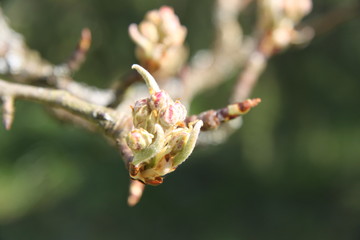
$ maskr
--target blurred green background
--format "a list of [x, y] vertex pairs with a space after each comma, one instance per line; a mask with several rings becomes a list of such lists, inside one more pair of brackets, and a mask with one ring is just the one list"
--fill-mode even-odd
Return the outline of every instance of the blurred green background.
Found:
[[[252, 95], [263, 98], [263, 103], [244, 118], [244, 126], [224, 144], [196, 150], [189, 160], [174, 173], [167, 177], [165, 183], [157, 187], [148, 187], [139, 205], [133, 208], [127, 207], [128, 175], [116, 150], [110, 146], [99, 136], [68, 125], [62, 125], [47, 115], [43, 108], [35, 103], [18, 102], [15, 121], [11, 132], [0, 129], [0, 240], [46, 240], [147, 239], [360, 239], [360, 51], [360, 19], [356, 18], [317, 38], [305, 49], [292, 49], [273, 58]], [[172, 6], [189, 32], [187, 40], [191, 53], [210, 46], [213, 33], [211, 14], [213, 0], [121, 0], [2, 0], [1, 4], [13, 27], [24, 35], [29, 46], [40, 51], [43, 56], [54, 63], [60, 63], [70, 55], [83, 27], [89, 27], [93, 34], [93, 44], [86, 63], [74, 78], [101, 87], [106, 87], [128, 70], [135, 61], [132, 44], [127, 34], [128, 24], [141, 21], [145, 12], [165, 4]], [[199, 111], [225, 104], [233, 83], [230, 81], [200, 97], [193, 111]], [[317, 17], [331, 9], [357, 1], [317, 0], [310, 18]], [[245, 21], [251, 14], [243, 16]]]

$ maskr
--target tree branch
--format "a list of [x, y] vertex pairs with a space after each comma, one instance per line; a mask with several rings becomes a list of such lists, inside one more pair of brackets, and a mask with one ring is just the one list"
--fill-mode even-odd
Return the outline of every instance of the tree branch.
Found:
[[254, 51], [250, 56], [243, 69], [239, 76], [230, 100], [232, 102], [237, 102], [242, 101], [250, 96], [259, 78], [266, 66], [267, 62], [267, 58], [262, 52], [258, 51]]
[[185, 70], [181, 78], [184, 84], [183, 97], [184, 101], [190, 102], [193, 97], [200, 92], [213, 87], [227, 80], [228, 76], [232, 73], [238, 71], [249, 55], [256, 47], [252, 37], [244, 37], [241, 27], [238, 21], [238, 17], [241, 12], [249, 1], [235, 0], [217, 0], [214, 12], [214, 21], [216, 33], [213, 49], [198, 52], [193, 58], [190, 65]]
[[18, 82], [34, 85], [40, 85], [65, 90], [82, 99], [95, 104], [105, 106], [114, 101], [115, 95], [113, 90], [109, 89], [100, 89], [88, 86], [85, 84], [74, 81], [69, 75], [75, 68], [79, 67], [84, 58], [90, 43], [90, 31], [84, 30], [81, 38], [75, 51], [70, 59], [64, 65], [56, 66], [41, 58], [38, 52], [31, 49], [26, 45], [22, 36], [11, 28], [7, 22], [0, 7], [0, 74], [10, 76], [14, 80]]
[[[214, 45], [210, 50], [201, 51], [194, 56], [191, 63], [178, 74], [187, 56], [184, 41], [187, 29], [181, 25], [172, 8], [166, 6], [147, 13], [145, 20], [138, 25], [132, 24], [129, 29], [130, 36], [137, 45], [136, 54], [139, 62], [160, 80], [160, 86], [170, 86], [176, 97], [190, 106], [194, 96], [208, 88], [218, 85], [227, 80], [229, 76], [242, 70], [240, 74], [230, 102], [237, 102], [219, 110], [210, 110], [194, 116], [186, 117], [186, 109], [178, 100], [173, 101], [169, 93], [159, 87], [153, 77], [144, 69], [137, 65], [133, 66], [144, 79], [148, 86], [150, 97], [143, 98], [140, 87], [132, 85], [140, 79], [139, 75], [132, 72], [113, 89], [98, 89], [75, 81], [70, 74], [79, 68], [84, 60], [92, 39], [89, 30], [83, 30], [80, 40], [71, 58], [62, 65], [54, 65], [42, 59], [38, 53], [28, 48], [20, 34], [10, 28], [0, 9], [0, 74], [7, 75], [13, 80], [25, 84], [11, 83], [0, 79], [0, 96], [3, 103], [3, 121], [6, 129], [10, 129], [15, 112], [14, 101], [20, 99], [35, 101], [50, 107], [57, 118], [69, 120], [79, 125], [88, 125], [100, 130], [116, 143], [132, 178], [137, 180], [131, 180], [128, 201], [129, 205], [135, 205], [141, 197], [144, 187], [140, 181], [153, 185], [161, 184], [163, 176], [173, 171], [191, 154], [199, 135], [200, 129], [209, 133], [219, 133], [220, 131], [210, 131], [219, 128], [224, 130], [222, 140], [241, 125], [223, 124], [246, 113], [260, 102], [260, 99], [245, 99], [249, 97], [270, 56], [299, 41], [301, 33], [295, 29], [296, 24], [311, 10], [311, 0], [295, 1], [287, 1], [280, 4], [276, 1], [259, 0], [257, 5], [260, 11], [258, 22], [250, 36], [244, 36], [238, 19], [239, 15], [253, 0], [217, 0], [214, 11], [215, 37]], [[124, 93], [131, 85], [135, 94], [131, 96]], [[137, 99], [131, 111], [129, 105], [133, 103]], [[39, 85], [50, 88], [40, 88]]]
[[241, 116], [245, 114], [253, 108], [257, 106], [261, 101], [258, 97], [255, 99], [249, 99], [242, 102], [237, 103], [229, 105], [224, 108], [216, 110], [209, 110], [202, 113], [198, 115], [189, 116], [186, 120], [186, 122], [192, 122], [196, 120], [203, 120], [204, 124], [201, 129], [203, 131], [215, 130], [223, 123], [224, 123]]
[[[101, 106], [89, 103], [76, 97], [65, 91], [22, 85], [23, 84], [10, 83], [0, 79], [0, 94], [3, 98], [4, 105], [9, 105], [9, 100], [5, 99], [23, 99], [35, 101], [48, 105], [59, 107], [72, 113], [86, 120], [96, 124], [108, 135], [119, 139], [118, 133], [122, 131], [122, 126], [124, 122], [129, 120], [129, 117], [124, 115], [124, 114], [108, 108]], [[11, 111], [4, 111], [5, 115], [11, 114]]]

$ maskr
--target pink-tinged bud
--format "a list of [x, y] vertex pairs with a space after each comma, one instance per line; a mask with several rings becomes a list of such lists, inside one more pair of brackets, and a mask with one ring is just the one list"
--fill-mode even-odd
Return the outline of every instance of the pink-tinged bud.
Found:
[[141, 99], [136, 101], [134, 106], [133, 109], [136, 112], [143, 108], [148, 106], [148, 98], [143, 98], [145, 99]]
[[169, 105], [165, 110], [160, 113], [160, 124], [166, 128], [170, 127], [176, 124], [176, 123], [184, 121], [186, 117], [187, 113], [187, 111], [184, 105], [183, 105], [178, 101], [177, 101], [174, 103]]
[[142, 128], [146, 129], [147, 124], [151, 110], [149, 108], [148, 103], [148, 99], [142, 99], [135, 102], [135, 106], [133, 108], [133, 122], [135, 127], [138, 128]]
[[173, 9], [169, 7], [165, 6], [160, 8], [159, 13], [161, 17], [162, 21], [160, 26], [164, 34], [164, 36], [163, 43], [167, 45], [178, 45], [176, 46], [182, 45], [185, 39], [187, 31], [185, 27], [181, 26], [179, 19], [175, 14]]
[[164, 91], [160, 91], [151, 95], [151, 100], [149, 101], [149, 105], [151, 109], [151, 110], [155, 110], [158, 112], [160, 112], [167, 108], [168, 108], [169, 104], [170, 104], [173, 102], [169, 95]]
[[177, 122], [180, 121], [184, 121], [186, 119], [187, 113], [186, 107], [179, 101], [175, 101], [174, 106], [175, 111], [177, 118]]
[[127, 137], [127, 143], [131, 150], [135, 151], [139, 151], [147, 147], [151, 144], [154, 137], [155, 136], [151, 134], [145, 130], [141, 128], [137, 129], [135, 129], [130, 132]]
[[138, 100], [133, 108], [133, 123], [136, 128], [141, 128], [145, 129], [151, 133], [153, 133], [155, 124], [158, 123], [165, 129], [167, 129], [173, 126], [179, 122], [183, 122], [185, 120], [187, 113], [186, 107], [178, 101], [174, 102], [168, 94], [164, 91], [159, 91], [152, 94], [150, 98]]

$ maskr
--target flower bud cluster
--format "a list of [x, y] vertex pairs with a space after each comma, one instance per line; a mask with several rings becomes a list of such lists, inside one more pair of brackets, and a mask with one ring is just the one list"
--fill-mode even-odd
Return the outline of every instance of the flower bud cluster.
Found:
[[178, 101], [173, 101], [168, 94], [164, 91], [159, 91], [152, 94], [150, 98], [147, 98], [136, 101], [135, 105], [133, 108], [133, 121], [135, 128], [139, 128], [144, 129], [150, 133], [155, 134], [155, 124], [159, 124], [165, 131], [184, 121], [186, 117], [187, 113], [185, 106]]
[[129, 32], [130, 36], [137, 46], [136, 49], [136, 55], [141, 65], [143, 66], [151, 72], [161, 76], [166, 75], [173, 75], [182, 65], [186, 57], [186, 50], [183, 45], [187, 32], [186, 28], [180, 24], [178, 17], [175, 14], [172, 8], [164, 6], [158, 10], [154, 10], [147, 13], [144, 20], [139, 25], [131, 24], [129, 28]]
[[300, 32], [296, 31], [295, 27], [301, 20], [305, 16], [311, 11], [312, 7], [312, 0], [259, 0], [259, 14], [260, 20], [259, 25], [260, 31], [266, 34], [265, 40], [263, 43], [263, 47], [265, 52], [271, 52], [275, 50], [280, 50], [285, 48], [289, 45], [295, 43], [301, 42], [301, 39], [307, 37], [300, 36]]
[[[134, 129], [127, 135], [127, 143], [134, 155], [133, 161], [129, 165], [130, 176], [134, 179], [138, 179], [147, 184], [157, 185], [161, 183], [164, 175], [175, 170], [177, 166], [187, 159], [194, 147], [202, 125], [202, 121], [197, 121], [186, 126], [184, 121], [186, 117], [187, 113], [185, 106], [178, 101], [173, 101], [169, 95], [163, 90], [153, 91], [153, 88], [149, 87], [151, 96], [137, 101], [132, 109]], [[147, 71], [139, 67], [138, 71]]]

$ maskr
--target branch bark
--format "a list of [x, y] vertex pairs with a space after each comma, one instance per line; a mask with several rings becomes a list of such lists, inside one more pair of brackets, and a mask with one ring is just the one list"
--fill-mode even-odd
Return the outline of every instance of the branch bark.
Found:
[[[97, 125], [103, 132], [115, 139], [121, 138], [121, 133], [127, 128], [128, 124], [124, 124], [132, 119], [125, 114], [112, 109], [90, 103], [87, 102], [65, 91], [61, 90], [52, 89], [29, 86], [15, 83], [10, 83], [4, 80], [0, 80], [0, 96], [6, 99], [23, 99], [35, 101], [43, 104], [61, 108]], [[10, 111], [4, 111], [4, 115], [9, 115]], [[5, 103], [11, 100], [3, 100]]]

